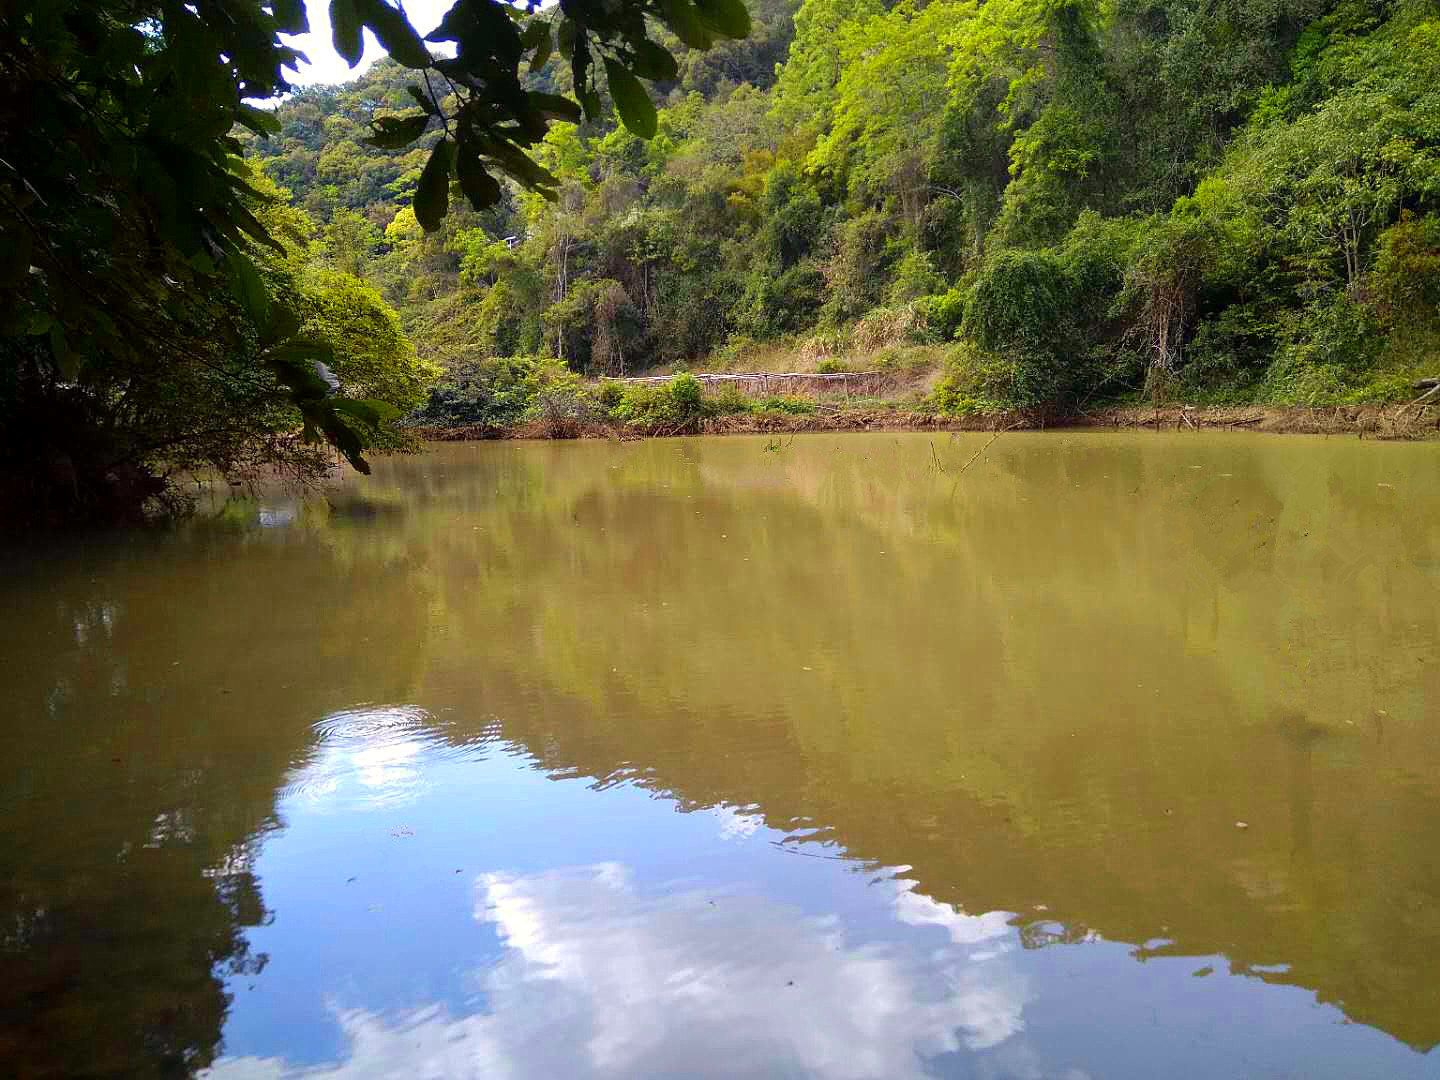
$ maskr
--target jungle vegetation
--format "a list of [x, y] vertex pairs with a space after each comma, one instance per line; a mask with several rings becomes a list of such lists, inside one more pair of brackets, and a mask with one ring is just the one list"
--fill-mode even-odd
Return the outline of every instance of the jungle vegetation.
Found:
[[[417, 404], [435, 369], [418, 358], [378, 292], [348, 269], [312, 258], [312, 227], [246, 159], [240, 134], [279, 135], [281, 126], [266, 104], [287, 93], [302, 57], [285, 39], [308, 28], [305, 0], [5, 0], [0, 5], [0, 522], [106, 519], [136, 513], [150, 498], [176, 495], [170, 478], [208, 468], [229, 477], [253, 468], [285, 468], [306, 476], [326, 469], [333, 449], [364, 472], [366, 448], [396, 445], [392, 422]], [[367, 138], [376, 149], [400, 147], [435, 129], [411, 196], [412, 219], [433, 230], [445, 219], [452, 181], [473, 210], [500, 200], [502, 182], [554, 198], [556, 180], [530, 156], [556, 119], [598, 121], [600, 73], [628, 122], [643, 131], [655, 118], [641, 79], [669, 78], [678, 64], [650, 33], [668, 26], [693, 50], [746, 35], [751, 27], [741, 0], [566, 0], [563, 13], [489, 0], [459, 0], [426, 40], [390, 0], [328, 0], [334, 47], [353, 67], [363, 56], [366, 29], [410, 75], [409, 110], [376, 118]], [[567, 63], [569, 98], [523, 82], [553, 54]]]
[[[532, 150], [550, 178], [553, 199], [508, 182], [490, 206], [427, 222], [415, 201], [440, 130], [390, 152], [367, 143], [376, 124], [399, 125], [411, 103], [408, 71], [387, 61], [349, 85], [301, 90], [278, 109], [279, 134], [247, 141], [247, 151], [319, 226], [316, 245], [327, 263], [372, 283], [397, 310], [420, 354], [446, 371], [423, 413], [430, 423], [508, 422], [526, 413], [550, 360], [586, 377], [783, 363], [790, 369], [919, 365], [918, 406], [951, 413], [1006, 407], [1061, 415], [1117, 398], [1316, 405], [1409, 398], [1411, 379], [1440, 367], [1440, 8], [1430, 0], [803, 0], [751, 0], [752, 33], [702, 53], [662, 35], [678, 63], [654, 68], [648, 104], [611, 73], [608, 92], [620, 108], [556, 124]], [[568, 95], [571, 70], [554, 61], [530, 67], [527, 86]], [[589, 407], [617, 415], [592, 386]]]
[[1436, 367], [1440, 313], [1440, 8], [1434, 0], [643, 0], [569, 0], [550, 8], [461, 0], [425, 40], [389, 0], [329, 0], [336, 50], [357, 63], [369, 28], [390, 55], [346, 85], [297, 89], [289, 81], [299, 58], [282, 36], [306, 26], [302, 0], [4, 0], [0, 27], [0, 519], [110, 518], [173, 491], [168, 478], [207, 469], [227, 476], [278, 467], [313, 476], [339, 453], [364, 470], [366, 449], [401, 446], [406, 413], [436, 423], [504, 423], [521, 416], [687, 417], [743, 403], [693, 400], [689, 382], [648, 393], [594, 383], [593, 377], [766, 362], [828, 370], [889, 365], [913, 374], [912, 405], [950, 415], [1006, 408], [1059, 417], [1117, 398], [1313, 404], [1396, 400]]

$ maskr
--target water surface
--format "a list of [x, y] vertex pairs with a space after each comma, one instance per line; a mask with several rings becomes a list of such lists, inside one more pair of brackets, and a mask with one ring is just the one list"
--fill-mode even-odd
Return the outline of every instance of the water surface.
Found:
[[445, 446], [345, 481], [325, 499], [243, 498], [173, 532], [97, 537], [6, 553], [0, 614], [0, 1073], [17, 1076], [293, 1077], [1408, 1077], [1440, 1074], [1440, 447], [1249, 435], [1015, 434], [988, 436], [865, 435]]

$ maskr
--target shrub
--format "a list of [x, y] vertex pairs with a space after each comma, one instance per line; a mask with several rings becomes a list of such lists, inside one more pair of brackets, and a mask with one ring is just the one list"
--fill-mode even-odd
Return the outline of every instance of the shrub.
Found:
[[703, 385], [696, 377], [688, 373], [681, 373], [665, 384], [639, 383], [626, 385], [618, 402], [609, 412], [613, 418], [632, 426], [641, 428], [679, 431], [697, 429], [707, 410]]
[[962, 330], [982, 354], [993, 355], [1008, 370], [1008, 391], [1002, 400], [1027, 408], [1054, 408], [1075, 391], [1078, 376], [1070, 354], [1076, 332], [1070, 317], [1072, 302], [1070, 283], [1058, 258], [1043, 252], [1007, 251], [990, 260], [979, 274], [965, 314]]
[[953, 415], [966, 415], [973, 412], [997, 408], [1014, 400], [1017, 365], [994, 353], [982, 349], [967, 341], [953, 349], [945, 358], [945, 374], [931, 394], [931, 402], [939, 411]]
[[816, 403], [807, 399], [790, 396], [773, 395], [759, 401], [755, 406], [756, 411], [774, 412], [783, 413], [789, 415], [806, 415], [813, 414], [817, 408]]
[[957, 287], [952, 287], [944, 293], [927, 297], [917, 304], [917, 309], [923, 318], [927, 327], [935, 338], [942, 341], [952, 340], [959, 334], [965, 313], [966, 300], [964, 292]]
[[534, 389], [533, 377], [539, 360], [533, 357], [490, 357], [460, 363], [447, 372], [431, 387], [426, 403], [408, 417], [411, 423], [450, 426], [480, 425], [498, 428], [517, 422], [529, 407]]
[[1440, 320], [1440, 214], [1431, 214], [1418, 219], [1405, 210], [1398, 221], [1378, 238], [1376, 259], [1367, 283], [1374, 297], [1379, 315], [1390, 325], [1431, 325]]
[[1265, 399], [1277, 404], [1317, 405], [1339, 400], [1360, 383], [1373, 366], [1383, 344], [1373, 312], [1338, 292], [1331, 296], [1313, 301], [1293, 323], [1274, 361], [1267, 372], [1261, 392]]
[[529, 402], [525, 416], [540, 423], [548, 436], [558, 438], [571, 438], [580, 434], [585, 424], [594, 418], [595, 410], [588, 393], [580, 378], [561, 361], [547, 360], [536, 363], [529, 378]]

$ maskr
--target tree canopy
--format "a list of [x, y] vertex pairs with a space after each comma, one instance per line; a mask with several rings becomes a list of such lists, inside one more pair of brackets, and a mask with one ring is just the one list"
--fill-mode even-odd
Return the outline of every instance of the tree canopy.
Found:
[[[257, 104], [292, 90], [288, 75], [303, 58], [282, 37], [307, 29], [303, 0], [7, 0], [0, 9], [0, 470], [7, 502], [99, 507], [156, 489], [155, 469], [200, 460], [225, 468], [241, 457], [296, 463], [306, 460], [305, 444], [324, 439], [365, 470], [363, 454], [400, 403], [336, 392], [323, 374], [336, 358], [328, 341], [305, 330], [307, 314], [280, 268], [295, 249], [266, 226], [263, 209], [278, 197], [252, 176], [237, 129], [265, 136], [280, 129], [276, 115]], [[398, 149], [437, 129], [410, 193], [417, 223], [435, 230], [447, 212], [452, 178], [475, 209], [500, 200], [500, 177], [552, 195], [553, 177], [528, 154], [557, 118], [576, 119], [598, 111], [601, 76], [628, 127], [652, 135], [656, 118], [640, 79], [671, 79], [679, 70], [672, 54], [649, 36], [651, 26], [667, 26], [690, 49], [747, 34], [750, 22], [741, 0], [570, 0], [553, 12], [487, 0], [458, 0], [426, 42], [387, 0], [331, 0], [335, 47], [352, 64], [360, 60], [366, 28], [414, 75], [410, 110], [375, 117], [366, 138], [371, 145]], [[567, 63], [573, 99], [524, 84], [525, 72], [542, 69], [553, 53]]]

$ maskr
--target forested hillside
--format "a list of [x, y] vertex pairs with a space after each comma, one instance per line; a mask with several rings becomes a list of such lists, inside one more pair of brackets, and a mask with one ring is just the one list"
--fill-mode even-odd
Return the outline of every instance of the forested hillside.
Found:
[[[611, 120], [555, 125], [537, 155], [560, 181], [555, 201], [512, 188], [489, 213], [452, 212], [432, 234], [419, 226], [409, 204], [435, 133], [401, 154], [368, 147], [372, 119], [409, 108], [411, 74], [388, 62], [347, 86], [302, 90], [280, 108], [281, 133], [249, 144], [269, 173], [321, 227], [316, 249], [337, 268], [370, 280], [397, 309], [419, 353], [453, 372], [432, 398], [432, 418], [498, 410], [525, 357], [557, 357], [584, 376], [782, 360], [788, 366], [931, 365], [917, 390], [928, 408], [959, 412], [1005, 406], [1058, 412], [1123, 397], [1309, 404], [1408, 398], [1411, 379], [1440, 370], [1440, 11], [1432, 0], [1183, 0], [1090, 2], [758, 0], [750, 36], [703, 53], [683, 51], [675, 78], [654, 84], [658, 134], [647, 142]], [[530, 73], [535, 88], [567, 92], [568, 70], [556, 60]]]

